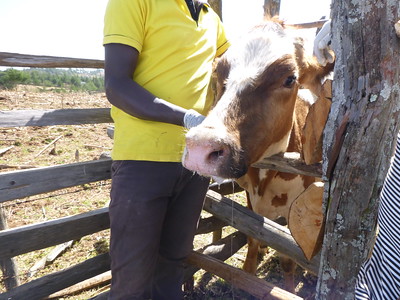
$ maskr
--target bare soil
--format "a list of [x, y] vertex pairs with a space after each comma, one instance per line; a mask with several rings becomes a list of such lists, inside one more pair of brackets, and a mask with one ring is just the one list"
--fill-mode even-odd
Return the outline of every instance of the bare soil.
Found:
[[[0, 150], [11, 147], [8, 151], [0, 155], [0, 172], [8, 172], [29, 167], [49, 166], [98, 159], [102, 153], [111, 151], [113, 141], [106, 135], [106, 129], [111, 124], [97, 124], [95, 125], [0, 128]], [[25, 198], [3, 203], [2, 207], [7, 219], [9, 228], [12, 228], [81, 213], [108, 206], [110, 181], [108, 180]], [[104, 93], [55, 93], [50, 90], [39, 92], [39, 87], [19, 86], [16, 90], [10, 91], [0, 90], [0, 110], [33, 109], [87, 108], [110, 107]], [[52, 263], [47, 265], [32, 276], [29, 272], [35, 263], [47, 255], [53, 247], [21, 255], [15, 258], [18, 266], [20, 284], [22, 284], [50, 273], [65, 269], [87, 259], [108, 251], [109, 231], [106, 230], [83, 238], [77, 241]], [[222, 279], [203, 271], [195, 273], [195, 285], [193, 290], [185, 292], [185, 299], [256, 299], [248, 294], [233, 287]], [[278, 259], [273, 249], [268, 249], [268, 254], [261, 257], [257, 276], [283, 288], [283, 278]], [[298, 267], [295, 276], [296, 292], [299, 296], [311, 299], [317, 278]], [[72, 295], [66, 295], [55, 299], [88, 299], [106, 290], [109, 286], [105, 285]], [[244, 261], [247, 247], [246, 246], [226, 262], [240, 269]], [[196, 236], [195, 249], [211, 243], [213, 237], [209, 234]], [[243, 195], [234, 195], [232, 200], [244, 203]], [[6, 291], [0, 271], [0, 293]], [[229, 234], [234, 230], [229, 227], [224, 229], [223, 237]], [[53, 141], [58, 138], [57, 142], [47, 147]]]

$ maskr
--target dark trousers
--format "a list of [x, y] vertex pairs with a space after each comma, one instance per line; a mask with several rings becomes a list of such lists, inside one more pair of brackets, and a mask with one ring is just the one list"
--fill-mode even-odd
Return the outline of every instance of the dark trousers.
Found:
[[112, 281], [109, 299], [115, 300], [130, 299], [182, 299], [183, 261], [191, 251], [194, 237], [202, 207], [209, 180], [185, 169], [180, 163], [136, 161], [114, 161], [112, 165], [112, 177], [111, 200], [109, 211], [111, 228], [110, 251], [111, 259]]

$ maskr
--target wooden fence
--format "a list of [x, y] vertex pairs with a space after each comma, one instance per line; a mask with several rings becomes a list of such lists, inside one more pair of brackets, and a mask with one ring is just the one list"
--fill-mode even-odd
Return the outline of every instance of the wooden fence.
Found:
[[[361, 232], [372, 231], [376, 215], [376, 205], [371, 206], [374, 210], [348, 209], [349, 202], [356, 203], [375, 202], [389, 163], [384, 156], [378, 164], [370, 158], [380, 153], [385, 145], [392, 145], [390, 138], [399, 128], [398, 122], [383, 122], [390, 116], [386, 111], [379, 115], [373, 111], [385, 107], [398, 108], [394, 91], [378, 98], [379, 92], [367, 90], [371, 97], [347, 90], [342, 93], [348, 98], [337, 94], [341, 106], [336, 105], [329, 117], [325, 151], [337, 159], [335, 171], [332, 178], [323, 178], [330, 181], [324, 196], [328, 217], [333, 225], [327, 226], [322, 253], [308, 262], [286, 228], [278, 225], [223, 196], [225, 187], [211, 186], [206, 198], [204, 209], [215, 216], [210, 219], [201, 220], [199, 233], [210, 232], [227, 224], [239, 230], [233, 237], [216, 242], [225, 245], [217, 254], [211, 245], [205, 248], [203, 254], [193, 252], [188, 261], [193, 266], [188, 268], [187, 277], [200, 267], [210, 271], [254, 295], [258, 298], [269, 299], [294, 299], [299, 298], [261, 280], [225, 265], [221, 262], [232, 254], [231, 248], [235, 250], [245, 244], [244, 234], [252, 236], [266, 243], [278, 251], [294, 259], [299, 265], [319, 275], [318, 293], [319, 299], [345, 299], [354, 289], [354, 274], [370, 248], [370, 233], [362, 242], [362, 247], [353, 241]], [[6, 260], [18, 255], [55, 245], [109, 228], [107, 207], [96, 211], [51, 221], [0, 231], [0, 260]], [[0, 203], [29, 196], [110, 178], [110, 159], [9, 172], [0, 174]], [[14, 288], [0, 295], [0, 299], [41, 299], [55, 292], [109, 270], [109, 256], [104, 254], [59, 272], [51, 274]], [[15, 111], [0, 112], [0, 127], [67, 125], [111, 122], [108, 109], [73, 109], [75, 110]], [[0, 53], [0, 66], [39, 67], [103, 68], [103, 61]], [[347, 158], [353, 149], [363, 150], [367, 146], [353, 147], [349, 144], [360, 139], [360, 132], [369, 140], [378, 134], [384, 135], [382, 146], [372, 142], [367, 145], [379, 145], [364, 157], [364, 165], [376, 166], [371, 174], [379, 174], [372, 178], [374, 182], [367, 181], [363, 176], [357, 177], [357, 190], [352, 186], [342, 187], [335, 183], [339, 180], [351, 184], [351, 175], [338, 173], [341, 168], [352, 171], [348, 164], [359, 160]], [[265, 159], [258, 167], [316, 176], [321, 176], [321, 166], [306, 167], [297, 160], [287, 156]], [[346, 85], [340, 84], [348, 72], [344, 74], [343, 49], [337, 48], [340, 61], [336, 91], [341, 91]], [[367, 218], [365, 223], [352, 225], [351, 221]], [[360, 189], [373, 191], [364, 198]], [[399, 77], [398, 68], [391, 73], [394, 79]], [[368, 123], [359, 130], [364, 115]], [[360, 112], [357, 103], [370, 110]], [[359, 73], [363, 74], [362, 70], [352, 77], [355, 83]], [[341, 195], [351, 195], [350, 202]], [[346, 115], [345, 108], [355, 112]], [[342, 144], [348, 151], [339, 151]], [[364, 253], [354, 259], [357, 251]], [[352, 94], [363, 96], [360, 101]], [[399, 57], [398, 50], [391, 57]], [[342, 249], [352, 249], [344, 254]], [[360, 56], [354, 56], [355, 62]], [[374, 68], [372, 74], [378, 73]], [[356, 84], [349, 88], [357, 88]], [[337, 37], [342, 33], [336, 32]]]
[[[212, 245], [205, 247], [202, 255], [194, 252], [187, 261], [196, 266], [188, 268], [187, 278], [200, 268], [205, 268], [224, 278], [257, 297], [276, 299], [296, 299], [297, 297], [272, 285], [222, 263], [226, 259], [233, 254], [246, 243], [245, 235], [250, 235], [266, 243], [278, 251], [291, 257], [300, 265], [316, 274], [319, 267], [319, 256], [310, 261], [306, 259], [287, 229], [259, 215], [223, 196], [223, 194], [232, 193], [232, 182], [219, 185], [211, 185], [205, 201], [204, 210], [215, 216], [200, 221], [198, 233], [212, 232], [228, 224], [239, 231], [230, 238], [215, 242], [226, 246], [220, 252], [211, 251]], [[6, 260], [22, 254], [56, 245], [88, 235], [109, 228], [108, 207], [90, 212], [6, 230], [0, 231], [0, 260]], [[110, 179], [111, 159], [103, 159], [95, 161], [90, 161], [0, 173], [0, 203], [98, 181]], [[0, 299], [20, 299], [28, 295], [30, 299], [41, 299], [70, 286], [109, 270], [110, 264], [108, 254], [103, 254], [59, 272], [54, 273], [13, 288], [0, 295]], [[108, 108], [95, 108], [89, 109], [26, 110], [0, 111], [0, 127], [72, 125], [106, 123], [112, 123]], [[103, 61], [27, 55], [11, 53], [0, 53], [0, 66], [37, 67], [103, 68]], [[278, 156], [267, 159], [256, 165], [262, 168], [276, 169], [315, 176], [321, 176], [321, 165], [307, 166], [295, 155], [289, 153], [283, 156]], [[241, 191], [236, 185], [234, 191]], [[212, 257], [220, 259], [216, 262]], [[204, 253], [210, 253], [206, 257]]]

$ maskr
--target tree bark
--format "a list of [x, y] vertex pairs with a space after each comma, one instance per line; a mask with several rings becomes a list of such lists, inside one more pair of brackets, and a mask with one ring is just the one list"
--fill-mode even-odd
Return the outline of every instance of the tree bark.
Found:
[[371, 249], [374, 240], [379, 196], [392, 154], [399, 126], [400, 103], [399, 99], [400, 89], [400, 43], [395, 33], [394, 25], [399, 19], [400, 5], [398, 0], [366, 1], [343, 0], [333, 2], [332, 15], [332, 45], [336, 55], [336, 61], [333, 85], [333, 100], [330, 114], [324, 134], [324, 158], [323, 169], [327, 182], [324, 193], [324, 204], [327, 209], [326, 220], [326, 228], [320, 268], [316, 299], [354, 299], [355, 282], [361, 265], [366, 259]]
[[213, 9], [219, 16], [222, 21], [222, 0], [209, 0], [208, 2]]

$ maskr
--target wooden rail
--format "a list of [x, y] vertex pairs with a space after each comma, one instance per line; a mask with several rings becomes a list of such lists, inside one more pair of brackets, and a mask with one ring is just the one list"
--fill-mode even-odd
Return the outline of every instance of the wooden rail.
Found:
[[104, 61], [102, 60], [85, 59], [61, 57], [47, 56], [30, 55], [14, 53], [4, 52], [0, 52], [0, 66], [19, 67], [29, 67], [52, 68], [94, 68], [99, 69], [104, 68]]
[[0, 173], [0, 203], [7, 201], [53, 191], [65, 188], [102, 180], [110, 179], [111, 175], [110, 166], [111, 168], [111, 159], [91, 161], [77, 163], [60, 165], [48, 167], [43, 167], [34, 169], [20, 170]]
[[[70, 217], [20, 227], [6, 230], [0, 232], [0, 259], [11, 257], [36, 250], [59, 244], [70, 240], [77, 239], [89, 234], [109, 228], [108, 208], [101, 209]], [[223, 221], [221, 225], [226, 223], [244, 233], [262, 241], [278, 251], [291, 257], [300, 265], [304, 268], [312, 272], [317, 273], [319, 259], [316, 257], [310, 261], [305, 258], [303, 253], [291, 236], [287, 228], [279, 225], [261, 216], [233, 201], [211, 190], [207, 194], [204, 207], [205, 210], [211, 213]], [[63, 232], [63, 235], [55, 234], [58, 232]], [[212, 229], [216, 228], [213, 226], [209, 225]], [[199, 227], [204, 228], [205, 224]], [[205, 229], [198, 229], [203, 232]]]
[[91, 108], [89, 109], [67, 109], [45, 110], [22, 110], [0, 111], [0, 127], [9, 127], [32, 126], [41, 126], [64, 125], [96, 124], [97, 123], [112, 123], [113, 121], [110, 115], [110, 108]]
[[[91, 161], [53, 166], [49, 167], [42, 167], [33, 169], [21, 170], [0, 173], [0, 203], [3, 202], [66, 188], [97, 181], [111, 179], [111, 174], [110, 170], [111, 164], [111, 159], [102, 159], [104, 160]], [[265, 159], [260, 163], [254, 165], [260, 168], [265, 168], [298, 174], [304, 174], [319, 177], [321, 176], [321, 164], [309, 166], [297, 158], [289, 158], [284, 155], [277, 155]], [[223, 185], [213, 184], [213, 190], [223, 189], [227, 192], [222, 194], [231, 193], [242, 189], [231, 183]]]
[[[230, 183], [220, 185], [211, 185], [205, 201], [205, 210], [218, 217], [201, 220], [198, 232], [200, 234], [220, 228], [228, 224], [241, 231], [235, 239], [234, 246], [223, 240], [221, 243], [229, 244], [229, 248], [238, 249], [246, 242], [243, 233], [259, 239], [278, 251], [291, 257], [300, 265], [314, 273], [318, 273], [319, 256], [308, 262], [287, 229], [261, 216], [221, 195], [236, 192], [242, 190], [237, 185]], [[0, 203], [92, 182], [110, 179], [111, 159], [100, 160], [0, 173]], [[7, 259], [21, 254], [55, 245], [109, 228], [108, 207], [78, 215], [12, 229], [0, 231], [0, 259]], [[40, 299], [71, 285], [109, 270], [109, 259], [107, 253], [72, 267], [66, 270], [54, 273], [20, 286], [0, 295], [0, 299], [19, 299], [29, 293], [29, 299]], [[108, 108], [94, 108], [90, 109], [31, 110], [15, 111], [0, 111], [0, 127], [40, 126], [112, 123]], [[45, 56], [28, 55], [0, 52], [0, 66], [60, 68], [104, 68], [104, 61]], [[321, 165], [306, 166], [297, 155], [284, 154], [265, 159], [254, 165], [258, 167], [314, 176], [321, 176]], [[207, 262], [209, 258], [195, 255], [200, 261]], [[221, 259], [225, 259], [231, 255], [219, 253]], [[252, 294], [258, 296], [257, 291]], [[271, 287], [268, 293], [275, 288]], [[64, 232], [61, 236], [58, 232]]]

